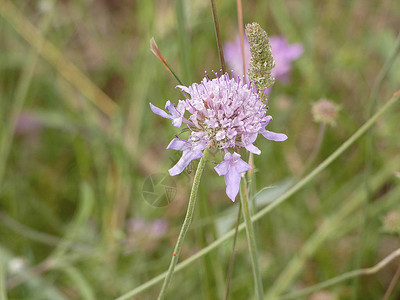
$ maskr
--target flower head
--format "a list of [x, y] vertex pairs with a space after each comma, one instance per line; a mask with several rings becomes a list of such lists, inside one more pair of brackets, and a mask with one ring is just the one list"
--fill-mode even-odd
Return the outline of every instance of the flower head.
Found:
[[314, 103], [312, 107], [312, 111], [313, 117], [316, 122], [328, 124], [334, 126], [335, 124], [336, 118], [337, 120], [339, 110], [339, 106], [337, 105], [333, 102], [326, 99], [321, 99]]
[[[304, 49], [301, 44], [289, 44], [285, 37], [281, 36], [269, 36], [269, 43], [271, 48], [271, 52], [275, 62], [275, 66], [271, 69], [271, 76], [277, 80], [285, 83], [288, 81], [291, 68], [291, 63], [302, 55], [304, 51]], [[240, 43], [240, 38], [238, 35], [235, 41], [226, 43], [224, 47], [224, 54], [226, 62], [233, 71], [235, 75], [243, 76], [242, 57]], [[244, 42], [245, 60], [246, 70], [248, 70], [250, 66], [251, 55], [249, 42], [245, 36]]]
[[[174, 126], [184, 123], [190, 131], [190, 137], [186, 140], [178, 138], [172, 140], [166, 149], [172, 149], [182, 151], [183, 155], [176, 165], [169, 170], [172, 176], [180, 174], [190, 162], [203, 156], [203, 150], [212, 146], [225, 152], [225, 160], [214, 168], [220, 176], [224, 174], [227, 187], [227, 195], [234, 201], [239, 189], [240, 173], [247, 171], [251, 167], [240, 159], [240, 155], [235, 152], [231, 154], [231, 150], [236, 151], [240, 148], [244, 148], [253, 153], [260, 154], [261, 152], [254, 144], [259, 134], [263, 135], [266, 139], [276, 141], [284, 141], [288, 137], [284, 134], [272, 132], [264, 129], [273, 118], [267, 114], [267, 105], [259, 99], [263, 97], [256, 85], [246, 84], [242, 78], [231, 78], [227, 73], [212, 79], [210, 79], [207, 74], [200, 84], [195, 83], [188, 87], [184, 86], [178, 86], [185, 96], [186, 100], [180, 100], [177, 107], [167, 101], [166, 109], [170, 114], [150, 104], [152, 111], [161, 116], [172, 120]], [[187, 111], [188, 117], [184, 117]]]
[[387, 213], [388, 214], [384, 217], [383, 224], [383, 228], [386, 232], [391, 233], [399, 233], [400, 231], [400, 212], [398, 211], [391, 211]]

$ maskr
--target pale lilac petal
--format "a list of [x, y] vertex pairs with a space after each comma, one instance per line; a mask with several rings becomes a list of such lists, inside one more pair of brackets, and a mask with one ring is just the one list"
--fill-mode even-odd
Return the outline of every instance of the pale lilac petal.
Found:
[[[172, 105], [170, 101], [167, 101], [165, 108], [171, 115], [172, 122], [173, 126], [180, 128], [178, 127], [180, 127], [182, 123], [183, 113], [179, 112], [173, 103]], [[182, 108], [182, 104], [179, 108], [181, 109]]]
[[189, 164], [191, 161], [202, 157], [204, 154], [200, 151], [196, 149], [194, 150], [193, 150], [188, 149], [183, 152], [182, 156], [175, 166], [170, 169], [169, 170], [170, 175], [173, 176], [180, 174]]
[[239, 154], [235, 153], [231, 154], [229, 152], [225, 154], [224, 161], [219, 164], [214, 168], [219, 176], [225, 175], [226, 193], [231, 200], [234, 201], [239, 191], [241, 177], [240, 176], [241, 173], [249, 170], [252, 168], [248, 164], [241, 159]]
[[234, 167], [234, 171], [238, 173], [242, 173], [247, 171], [251, 169], [250, 165], [249, 165], [244, 161], [242, 159], [238, 159], [235, 163], [233, 167]]
[[181, 85], [177, 85], [176, 88], [180, 88], [183, 92], [190, 94], [190, 89], [188, 87]]
[[230, 172], [225, 175], [226, 191], [227, 196], [234, 202], [237, 195], [239, 191], [241, 178], [240, 175], [240, 173]]
[[180, 150], [181, 151], [186, 150], [184, 149], [188, 148], [188, 144], [189, 144], [186, 140], [175, 138], [169, 144], [166, 149]]
[[175, 105], [173, 104], [168, 100], [166, 103], [165, 108], [171, 115], [172, 116], [176, 115], [177, 113], [177, 111]]
[[173, 118], [167, 113], [163, 110], [155, 106], [151, 103], [150, 104], [151, 110], [156, 114], [164, 118], [171, 119]]
[[172, 121], [173, 126], [178, 128], [181, 127], [182, 121], [182, 117], [178, 117], [180, 118], [173, 118]]
[[227, 173], [229, 169], [229, 163], [226, 161], [224, 161], [220, 163], [215, 166], [214, 168], [218, 175], [221, 176], [227, 174]]
[[287, 137], [285, 134], [272, 132], [264, 129], [265, 130], [260, 131], [260, 132], [266, 139], [279, 142], [280, 141], [284, 141], [288, 138]]
[[260, 149], [252, 144], [250, 144], [244, 147], [248, 150], [248, 151], [253, 153], [257, 155], [260, 155], [261, 153]]

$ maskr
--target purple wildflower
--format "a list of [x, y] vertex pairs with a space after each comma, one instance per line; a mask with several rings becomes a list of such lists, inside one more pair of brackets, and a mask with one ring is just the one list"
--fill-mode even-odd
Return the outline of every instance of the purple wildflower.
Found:
[[[231, 153], [229, 150], [237, 151], [241, 147], [255, 154], [262, 153], [254, 144], [259, 134], [263, 135], [266, 139], [276, 141], [284, 141], [288, 137], [284, 134], [272, 132], [264, 129], [273, 118], [267, 114], [266, 104], [260, 100], [262, 96], [257, 87], [251, 84], [246, 84], [242, 78], [230, 78], [228, 74], [224, 74], [212, 80], [207, 75], [199, 84], [195, 83], [188, 87], [178, 86], [185, 95], [186, 100], [180, 100], [177, 109], [168, 100], [166, 108], [170, 115], [150, 103], [152, 111], [157, 114], [172, 121], [175, 127], [177, 118], [186, 124], [191, 133], [188, 140], [178, 139], [173, 139], [166, 149], [183, 150], [183, 155], [176, 165], [169, 170], [172, 176], [180, 174], [191, 161], [202, 157], [204, 149], [212, 146], [224, 151], [225, 155], [224, 161], [218, 164], [215, 169], [220, 176], [224, 175], [227, 187], [226, 193], [233, 202], [239, 190], [240, 174], [250, 169], [249, 165], [240, 159], [240, 155], [235, 152]], [[183, 117], [187, 110], [189, 118]]]
[[43, 127], [43, 125], [36, 114], [30, 111], [23, 111], [18, 117], [16, 121], [15, 130], [16, 135], [23, 136], [32, 136], [37, 137]]
[[[284, 83], [288, 81], [291, 68], [291, 63], [302, 55], [304, 51], [304, 49], [301, 44], [289, 44], [284, 36], [272, 36], [269, 38], [272, 55], [275, 61], [275, 67], [272, 69], [271, 74], [275, 79], [284, 82]], [[227, 63], [233, 71], [235, 75], [243, 76], [242, 58], [240, 42], [240, 38], [238, 35], [235, 41], [226, 43], [224, 49], [225, 59]], [[247, 70], [249, 69], [251, 56], [249, 43], [246, 37], [244, 37], [245, 65]]]
[[162, 238], [164, 237], [168, 230], [169, 225], [167, 221], [164, 219], [147, 220], [142, 218], [132, 218], [128, 219], [126, 223], [127, 237], [125, 241], [127, 247], [126, 252], [128, 253], [132, 251], [136, 248], [140, 246], [141, 249], [154, 249]]
[[240, 175], [243, 172], [250, 170], [251, 168], [247, 163], [240, 159], [240, 155], [234, 152], [233, 154], [228, 152], [225, 155], [224, 161], [220, 163], [213, 169], [217, 172], [219, 176], [225, 175], [226, 191], [228, 197], [234, 201], [236, 196], [239, 192], [240, 180], [241, 180]]

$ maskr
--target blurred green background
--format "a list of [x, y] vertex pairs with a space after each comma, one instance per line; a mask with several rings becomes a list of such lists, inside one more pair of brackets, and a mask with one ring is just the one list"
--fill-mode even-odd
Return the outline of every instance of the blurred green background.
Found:
[[[163, 107], [167, 99], [176, 102], [183, 97], [175, 80], [150, 51], [149, 40], [154, 36], [162, 53], [186, 85], [201, 81], [205, 71], [220, 70], [210, 3], [202, 0], [151, 1], [108, 0], [18, 1], [0, 0], [0, 263], [0, 285], [10, 299], [114, 299], [166, 270], [184, 217], [194, 171], [166, 179], [167, 171], [179, 158], [179, 153], [164, 149], [177, 131], [168, 121], [151, 113], [148, 102]], [[283, 35], [292, 43], [301, 43], [306, 51], [293, 63], [289, 84], [275, 83], [270, 96], [271, 130], [286, 133], [289, 138], [284, 144], [258, 140], [262, 155], [255, 157], [257, 190], [270, 187], [257, 195], [258, 207], [264, 207], [334, 151], [400, 88], [400, 61], [391, 59], [381, 85], [376, 84], [383, 65], [393, 56], [400, 27], [400, 2], [394, 1], [360, 0], [348, 1], [287, 0], [283, 1], [243, 1], [244, 24], [256, 21], [271, 35]], [[368, 136], [360, 139], [315, 179], [256, 224], [261, 271], [265, 291], [274, 288], [283, 295], [359, 268], [372, 266], [400, 246], [398, 230], [391, 234], [386, 226], [390, 216], [399, 222], [400, 201], [399, 180], [400, 163], [399, 104], [377, 121]], [[209, 161], [202, 179], [195, 217], [180, 258], [188, 258], [234, 226], [237, 206], [226, 197], [224, 179], [218, 177]], [[169, 290], [169, 299], [222, 299], [225, 291], [227, 270], [232, 246], [231, 240], [176, 274]], [[382, 299], [400, 263], [396, 260], [375, 274], [349, 280], [299, 299]], [[229, 299], [252, 299], [253, 281], [245, 234], [239, 235]], [[327, 126], [319, 149], [310, 167], [307, 163], [316, 148], [321, 125], [313, 121], [311, 105], [324, 97], [341, 106], [335, 126]], [[233, 41], [238, 33], [236, 1], [218, 0], [217, 4], [222, 42]], [[150, 206], [146, 192], [150, 178], [163, 178], [172, 189], [173, 202]], [[160, 284], [138, 294], [134, 299], [154, 299], [158, 295]], [[398, 284], [389, 299], [398, 299]]]

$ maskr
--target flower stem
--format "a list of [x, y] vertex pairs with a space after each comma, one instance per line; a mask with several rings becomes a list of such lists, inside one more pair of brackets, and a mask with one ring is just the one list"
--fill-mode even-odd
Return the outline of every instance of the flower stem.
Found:
[[189, 200], [187, 212], [179, 235], [172, 257], [169, 268], [168, 270], [158, 298], [160, 300], [164, 298], [168, 287], [173, 275], [181, 250], [185, 237], [191, 223], [193, 217], [195, 205], [196, 204], [197, 194], [200, 182], [201, 176], [203, 172], [208, 155], [208, 149], [206, 149], [203, 156], [200, 161], [195, 175]]
[[225, 63], [222, 45], [221, 44], [221, 40], [220, 36], [218, 19], [215, 4], [215, 0], [211, 0], [211, 7], [213, 18], [214, 25], [218, 49], [222, 72], [225, 73], [226, 71]]
[[251, 218], [250, 213], [248, 202], [248, 197], [245, 178], [242, 178], [240, 186], [240, 198], [243, 209], [242, 208], [243, 216], [245, 221], [245, 225], [248, 244], [252, 266], [253, 275], [255, 283], [255, 287], [257, 299], [263, 299], [264, 295], [261, 274], [260, 275], [258, 256], [256, 247], [256, 243], [253, 225]]
[[244, 42], [244, 30], [243, 21], [242, 4], [242, 0], [237, 0], [237, 10], [238, 22], [240, 41], [241, 50], [242, 60], [242, 64], [244, 80], [246, 83], [246, 75], [247, 71], [245, 61]]

